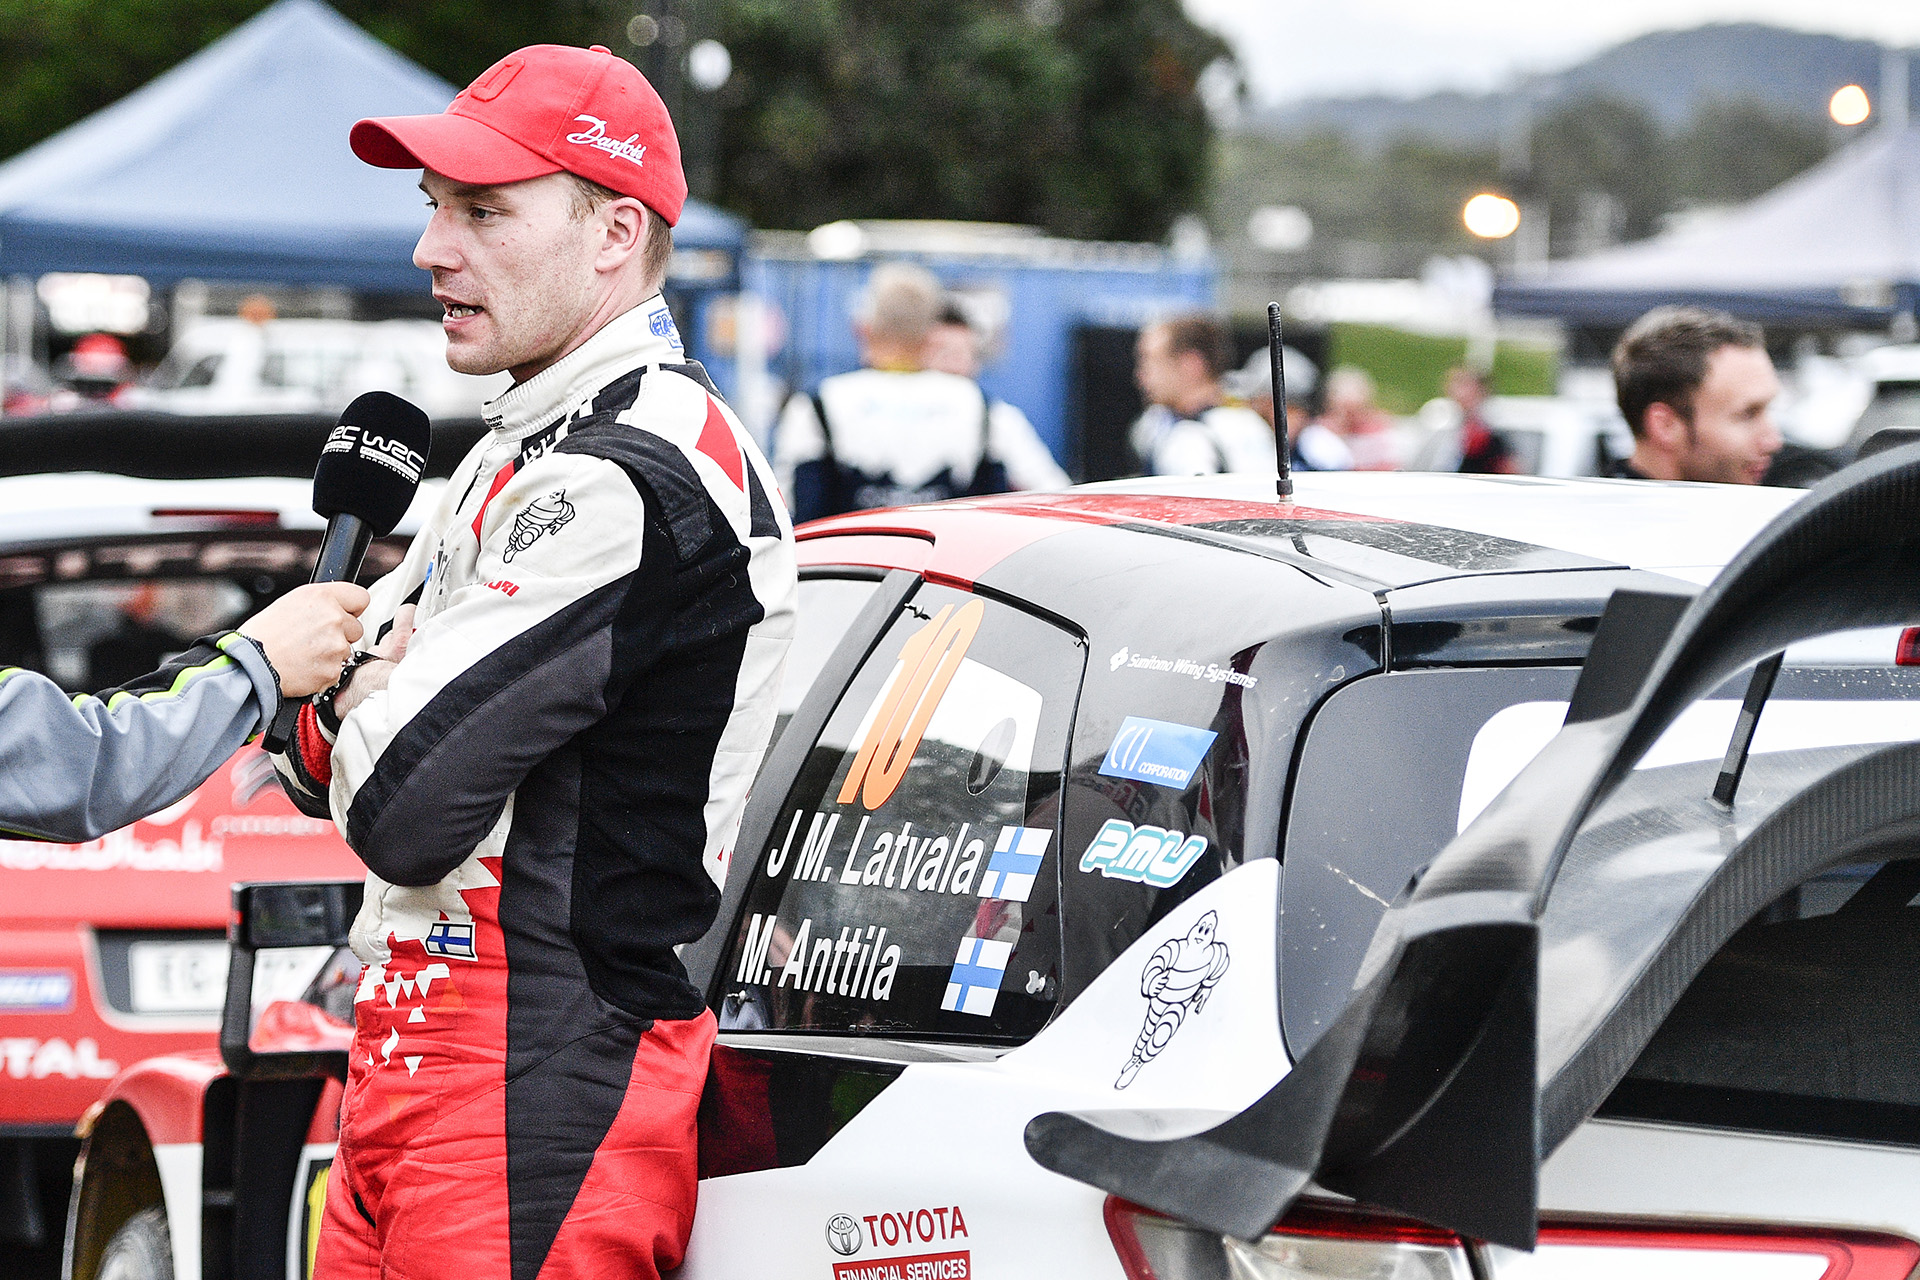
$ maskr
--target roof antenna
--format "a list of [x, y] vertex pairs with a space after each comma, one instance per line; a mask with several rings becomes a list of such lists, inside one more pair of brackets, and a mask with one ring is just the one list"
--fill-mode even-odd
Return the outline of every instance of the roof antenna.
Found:
[[1270, 302], [1267, 310], [1272, 388], [1275, 409], [1277, 478], [1276, 490], [1278, 501], [1291, 504], [1294, 488], [1291, 473], [1291, 447], [1284, 379], [1281, 308], [1279, 302]]

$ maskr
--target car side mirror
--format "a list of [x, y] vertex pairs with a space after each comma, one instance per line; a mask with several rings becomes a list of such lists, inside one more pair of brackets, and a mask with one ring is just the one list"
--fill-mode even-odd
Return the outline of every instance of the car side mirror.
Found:
[[326, 882], [237, 884], [233, 887], [228, 984], [220, 1036], [221, 1055], [230, 1073], [240, 1079], [270, 1079], [333, 1075], [344, 1079], [353, 1028], [353, 1001], [362, 968], [348, 946], [348, 933], [362, 901], [363, 885], [359, 880]]

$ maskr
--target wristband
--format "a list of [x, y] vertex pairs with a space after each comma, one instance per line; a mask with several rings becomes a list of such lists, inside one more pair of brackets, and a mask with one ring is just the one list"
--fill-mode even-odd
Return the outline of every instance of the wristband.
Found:
[[317, 716], [329, 735], [337, 735], [341, 720], [335, 709], [335, 699], [348, 685], [359, 668], [373, 661], [384, 660], [369, 650], [356, 653], [343, 664], [340, 676], [333, 686], [314, 696], [313, 701]]

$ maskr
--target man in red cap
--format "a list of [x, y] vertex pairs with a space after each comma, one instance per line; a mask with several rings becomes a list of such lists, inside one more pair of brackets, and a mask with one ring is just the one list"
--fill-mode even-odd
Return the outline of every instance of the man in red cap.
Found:
[[317, 1260], [320, 1276], [523, 1280], [655, 1275], [680, 1263], [692, 1222], [696, 1172], [694, 1123], [715, 1022], [675, 955], [711, 925], [746, 794], [771, 733], [796, 594], [791, 528], [765, 460], [682, 346], [660, 290], [686, 190], [673, 124], [643, 76], [606, 50], [537, 46], [508, 55], [459, 95], [443, 115], [359, 121], [353, 150], [371, 165], [418, 170], [433, 214], [414, 254], [444, 306], [450, 365], [467, 373], [511, 372], [515, 384], [485, 408], [490, 432], [463, 462], [404, 562], [374, 587], [365, 626], [379, 642], [303, 714], [295, 745], [277, 763], [299, 805], [333, 817], [371, 872], [352, 943], [367, 967], [356, 996], [355, 1041]]

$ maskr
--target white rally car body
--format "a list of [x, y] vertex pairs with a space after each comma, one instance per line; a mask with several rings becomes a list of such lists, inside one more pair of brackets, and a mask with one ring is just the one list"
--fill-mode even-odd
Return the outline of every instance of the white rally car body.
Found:
[[[1725, 910], [1653, 1013], [1636, 974], [1672, 959], [1668, 931], [1790, 807], [1920, 743], [1920, 687], [1899, 602], [1858, 606], [1846, 502], [1816, 493], [1522, 477], [1312, 476], [1285, 507], [1255, 478], [1130, 483], [847, 516], [801, 530], [802, 614], [779, 732], [758, 780], [714, 930], [682, 956], [722, 1023], [702, 1127], [700, 1204], [682, 1276], [812, 1280], [967, 1280], [975, 1275], [1180, 1280], [1313, 1276], [1583, 1277], [1601, 1274], [1904, 1279], [1920, 1260], [1920, 1103], [1862, 1059], [1826, 1091], [1783, 1078], [1774, 1115], [1688, 1108], [1701, 1097], [1753, 1093], [1754, 1074], [1699, 1086], [1671, 1046], [1722, 1043], [1679, 993], [1706, 997], [1786, 929], [1848, 922], [1913, 860], [1896, 838], [1813, 852], [1764, 902]], [[1694, 652], [1725, 657], [1702, 604], [1808, 556], [1779, 598], [1834, 596], [1830, 627], [1780, 631], [1787, 654], [1730, 806], [1707, 800], [1760, 649], [1661, 711], [1668, 669]], [[338, 1093], [316, 1058], [311, 1093], [265, 1193], [197, 1160], [163, 1181], [175, 1242], [254, 1213], [275, 1215], [287, 1248], [271, 1274], [307, 1275]], [[1503, 821], [1542, 840], [1560, 818], [1514, 819], [1528, 805], [1571, 806], [1615, 737], [1655, 725], [1570, 825], [1559, 880], [1521, 858], [1512, 877], [1545, 876], [1528, 914], [1458, 889], [1456, 867], [1503, 867], [1486, 842]], [[275, 1050], [230, 1020], [246, 1069], [173, 1092], [225, 1151], [247, 1136], [231, 1095], [290, 1096]], [[913, 639], [971, 611], [979, 634], [956, 642], [952, 690], [914, 687]], [[887, 786], [865, 772], [890, 690], [927, 703]], [[81, 1194], [69, 1232], [75, 1280], [128, 1218]], [[1475, 1021], [1452, 1050], [1394, 1037], [1439, 1008]], [[1568, 1082], [1598, 1044], [1620, 1058], [1581, 1093]], [[196, 1270], [219, 1249], [174, 1250], [176, 1278], [268, 1272]], [[1877, 517], [1885, 549], [1920, 541], [1920, 521]], [[1485, 993], [1458, 976], [1521, 936], [1533, 940], [1490, 968]], [[150, 1127], [148, 1094], [126, 1087], [109, 1101]], [[1542, 777], [1580, 739], [1587, 764]], [[1764, 533], [1789, 548], [1768, 560], [1748, 545]]]

